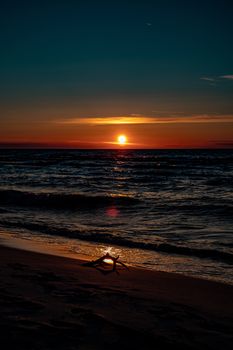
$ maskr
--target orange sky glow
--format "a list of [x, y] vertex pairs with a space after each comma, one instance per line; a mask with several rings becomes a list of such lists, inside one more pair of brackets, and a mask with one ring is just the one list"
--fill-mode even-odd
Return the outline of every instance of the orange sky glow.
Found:
[[101, 117], [89, 118], [78, 118], [45, 120], [35, 122], [25, 119], [20, 123], [8, 122], [1, 125], [0, 134], [2, 147], [56, 147], [79, 148], [117, 148], [122, 147], [116, 139], [121, 133], [127, 137], [127, 141], [123, 146], [127, 148], [222, 148], [232, 147], [233, 133], [233, 115], [220, 116], [215, 114], [211, 119], [206, 115], [193, 115], [188, 117], [184, 116], [180, 117], [174, 116], [161, 118], [141, 116], [136, 116]]

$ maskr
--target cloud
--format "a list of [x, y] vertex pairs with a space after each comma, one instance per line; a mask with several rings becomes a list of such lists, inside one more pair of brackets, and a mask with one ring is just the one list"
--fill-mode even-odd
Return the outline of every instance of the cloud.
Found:
[[233, 80], [233, 75], [224, 75], [222, 76], [218, 77], [220, 78], [229, 80]]
[[215, 78], [207, 77], [202, 77], [199, 79], [204, 80], [210, 82], [214, 82], [217, 80]]
[[107, 117], [109, 116], [95, 117], [80, 117], [65, 119], [60, 119], [55, 121], [56, 124], [71, 125], [88, 125], [92, 126], [105, 125], [136, 125], [154, 124], [177, 123], [210, 123], [229, 122], [233, 122], [233, 114], [227, 114], [223, 115], [219, 114], [204, 114], [178, 115], [175, 113], [166, 116], [162, 115], [154, 116], [148, 116], [144, 115], [136, 116], [128, 115], [130, 116], [115, 116]]
[[134, 116], [128, 115], [130, 116], [125, 116], [105, 117], [107, 116], [99, 117], [82, 117], [67, 119], [59, 121], [58, 122], [58, 123], [65, 124], [76, 124], [97, 125], [108, 125], [129, 124], [146, 124], [151, 123], [151, 118], [142, 116]]
[[216, 83], [222, 80], [233, 80], [233, 75], [231, 74], [225, 74], [227, 75], [223, 75], [214, 77], [204, 76], [199, 79], [206, 81], [210, 83]]
[[233, 148], [233, 141], [231, 140], [214, 140], [212, 141], [211, 142], [211, 143], [217, 146], [224, 147], [226, 147]]

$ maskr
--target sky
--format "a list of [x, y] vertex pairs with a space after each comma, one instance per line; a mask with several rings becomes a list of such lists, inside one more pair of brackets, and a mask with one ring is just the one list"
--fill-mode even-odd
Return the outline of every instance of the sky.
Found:
[[[154, 0], [128, 0], [36, 1], [8, 1], [0, 4], [0, 41], [1, 45], [0, 66], [0, 147], [48, 147], [95, 148], [233, 148], [233, 2], [224, 0], [181, 1], [169, 0], [158, 1]], [[116, 140], [119, 134], [127, 135], [127, 143], [120, 147]]]

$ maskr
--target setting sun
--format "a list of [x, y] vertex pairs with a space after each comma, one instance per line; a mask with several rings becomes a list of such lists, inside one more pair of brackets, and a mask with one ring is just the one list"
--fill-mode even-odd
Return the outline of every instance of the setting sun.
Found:
[[126, 136], [124, 135], [119, 135], [117, 139], [119, 144], [122, 145], [126, 144], [127, 140]]

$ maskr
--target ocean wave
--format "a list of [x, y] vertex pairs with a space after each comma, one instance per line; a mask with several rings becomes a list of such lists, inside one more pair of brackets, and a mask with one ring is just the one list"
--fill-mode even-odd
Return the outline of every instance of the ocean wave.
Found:
[[18, 206], [35, 207], [53, 209], [83, 209], [81, 208], [89, 209], [109, 206], [116, 205], [123, 206], [127, 206], [138, 203], [138, 199], [133, 197], [121, 195], [99, 195], [77, 194], [55, 193], [41, 193], [27, 192], [15, 190], [0, 190], [0, 204]]
[[218, 176], [220, 177], [215, 177], [207, 180], [206, 183], [206, 185], [216, 187], [222, 187], [233, 188], [232, 179], [229, 175], [229, 177], [222, 177]]
[[233, 254], [228, 252], [222, 251], [216, 249], [202, 248], [196, 248], [166, 243], [155, 243], [136, 241], [131, 240], [100, 231], [93, 231], [73, 230], [65, 228], [52, 227], [43, 223], [38, 223], [15, 221], [0, 220], [0, 225], [7, 227], [21, 228], [42, 233], [47, 235], [67, 237], [95, 243], [110, 244], [121, 246], [123, 247], [140, 249], [169, 254], [204, 259], [210, 259], [232, 265], [233, 263]]
[[0, 214], [10, 213], [9, 212], [9, 210], [2, 208], [0, 208]]
[[171, 205], [164, 205], [162, 204], [157, 206], [155, 209], [160, 212], [170, 212], [183, 213], [187, 215], [191, 215], [193, 216], [195, 215], [202, 216], [200, 215], [209, 216], [227, 217], [228, 219], [232, 219], [233, 217], [232, 218], [233, 207], [232, 202], [226, 202], [222, 204], [206, 203], [198, 203], [196, 204], [194, 198], [191, 202], [191, 203], [186, 202], [188, 203], [180, 204], [178, 201]]

